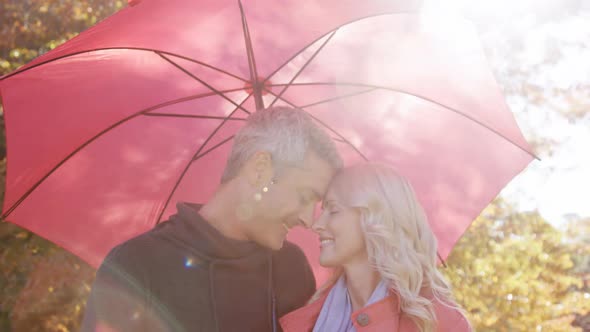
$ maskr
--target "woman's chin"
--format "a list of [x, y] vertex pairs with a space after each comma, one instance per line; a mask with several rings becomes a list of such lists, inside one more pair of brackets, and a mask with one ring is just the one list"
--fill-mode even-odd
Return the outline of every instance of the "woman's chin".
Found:
[[331, 268], [337, 267], [339, 265], [335, 260], [328, 257], [324, 257], [320, 256], [319, 261], [319, 263], [322, 267]]

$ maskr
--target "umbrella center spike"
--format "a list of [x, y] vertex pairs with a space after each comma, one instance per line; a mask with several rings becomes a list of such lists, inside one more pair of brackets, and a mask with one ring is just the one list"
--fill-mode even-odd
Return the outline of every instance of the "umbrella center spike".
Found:
[[244, 86], [244, 90], [249, 94], [253, 94], [255, 89], [259, 90], [262, 96], [263, 95], [267, 95], [272, 89], [272, 83], [270, 80], [266, 80], [262, 77], [258, 77], [257, 82], [247, 81]]

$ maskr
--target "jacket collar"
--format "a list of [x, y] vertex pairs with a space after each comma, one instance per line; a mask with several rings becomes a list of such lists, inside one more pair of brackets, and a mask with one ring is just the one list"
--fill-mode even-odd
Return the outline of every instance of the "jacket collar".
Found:
[[[315, 323], [331, 289], [332, 288], [328, 288], [324, 292], [317, 300], [284, 316], [279, 320], [285, 331], [298, 331], [303, 330], [307, 331], [313, 329]], [[397, 313], [398, 316], [401, 312], [400, 297], [398, 293], [390, 290], [389, 296], [377, 302], [353, 312], [351, 315], [351, 321], [356, 321], [357, 316], [363, 312], [369, 312], [386, 317], [391, 316], [391, 313]], [[298, 326], [294, 330], [292, 326]]]

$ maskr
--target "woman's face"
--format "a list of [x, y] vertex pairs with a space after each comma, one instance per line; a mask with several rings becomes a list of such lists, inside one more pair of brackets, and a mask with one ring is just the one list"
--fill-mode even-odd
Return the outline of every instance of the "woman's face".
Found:
[[361, 217], [360, 212], [357, 208], [347, 207], [338, 198], [338, 194], [333, 186], [329, 188], [323, 202], [322, 213], [312, 226], [312, 230], [319, 235], [321, 251], [319, 260], [321, 265], [325, 267], [341, 267], [359, 262], [366, 263], [368, 259], [363, 232], [361, 226]]

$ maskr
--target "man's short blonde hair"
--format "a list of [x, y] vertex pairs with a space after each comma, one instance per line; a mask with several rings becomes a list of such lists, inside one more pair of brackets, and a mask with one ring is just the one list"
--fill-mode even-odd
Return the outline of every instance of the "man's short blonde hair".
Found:
[[280, 169], [281, 165], [301, 166], [307, 152], [312, 151], [331, 165], [335, 169], [342, 168], [342, 161], [333, 140], [320, 128], [315, 124], [310, 116], [302, 110], [283, 106], [279, 106], [255, 112], [250, 116], [245, 124], [234, 137], [232, 150], [221, 180], [224, 183], [234, 178], [245, 163], [253, 154], [259, 151], [266, 151], [271, 154], [274, 166]]

